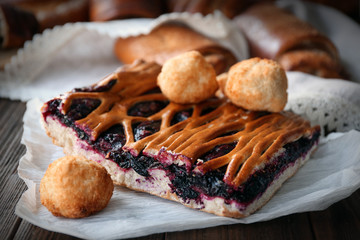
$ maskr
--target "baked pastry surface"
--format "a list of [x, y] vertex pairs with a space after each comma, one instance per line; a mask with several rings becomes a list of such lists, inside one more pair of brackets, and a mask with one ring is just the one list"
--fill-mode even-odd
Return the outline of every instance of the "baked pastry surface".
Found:
[[227, 100], [212, 98], [197, 104], [178, 104], [170, 101], [157, 89], [156, 80], [162, 67], [154, 63], [137, 62], [132, 65], [126, 65], [100, 82], [89, 87], [77, 89], [45, 103], [42, 109], [43, 122], [48, 134], [58, 146], [62, 146], [67, 154], [81, 155], [98, 162], [105, 166], [115, 183], [135, 190], [142, 191], [179, 202], [189, 207], [223, 216], [234, 217], [245, 217], [257, 210], [269, 200], [287, 178], [293, 175], [301, 165], [308, 160], [310, 155], [317, 145], [320, 133], [319, 126], [311, 127], [309, 122], [290, 112], [271, 113], [251, 111], [237, 107]]

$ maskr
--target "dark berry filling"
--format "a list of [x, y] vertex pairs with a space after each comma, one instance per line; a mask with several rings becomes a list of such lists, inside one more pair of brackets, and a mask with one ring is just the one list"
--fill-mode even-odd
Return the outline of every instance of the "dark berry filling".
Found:
[[236, 147], [237, 142], [232, 142], [234, 143], [227, 144], [223, 144], [215, 146], [213, 149], [206, 153], [202, 156], [199, 158], [201, 159], [205, 162], [212, 159], [222, 156], [228, 153]]
[[185, 201], [192, 199], [197, 199], [199, 196], [199, 192], [195, 189], [194, 180], [191, 175], [189, 175], [185, 168], [173, 164], [169, 166], [169, 175], [172, 185], [170, 186], [173, 192], [177, 194], [179, 196]]
[[140, 140], [157, 132], [160, 130], [161, 121], [159, 120], [157, 121], [146, 121], [139, 123], [133, 125], [134, 139], [136, 141]]
[[175, 113], [174, 116], [171, 121], [171, 125], [173, 125], [177, 123], [181, 122], [187, 119], [192, 116], [193, 111], [192, 107], [191, 109], [188, 109]]
[[[105, 156], [110, 150], [116, 149], [121, 149], [125, 142], [126, 141], [124, 131], [122, 125], [115, 125], [110, 128], [104, 132], [94, 141], [91, 140], [89, 134], [75, 124], [74, 120], [80, 119], [85, 117], [99, 105], [101, 101], [96, 102], [92, 102], [85, 99], [78, 104], [77, 101], [73, 101], [72, 105], [68, 113], [64, 115], [60, 112], [61, 99], [56, 99], [48, 102], [46, 111], [42, 112], [45, 120], [47, 116], [51, 115], [55, 116], [61, 123], [68, 127], [72, 128], [76, 133], [79, 138], [87, 142], [94, 147], [97, 151], [101, 153]], [[79, 112], [73, 114], [74, 109], [77, 109]], [[77, 104], [82, 105], [84, 106], [77, 106]], [[95, 98], [90, 100], [96, 100]]]
[[119, 124], [113, 126], [101, 134], [98, 138], [93, 144], [96, 149], [100, 150], [100, 152], [107, 154], [110, 150], [113, 151], [121, 151], [123, 146], [126, 142], [123, 126]]
[[101, 101], [97, 99], [85, 98], [83, 99], [74, 99], [71, 104], [70, 108], [66, 115], [68, 118], [74, 121], [84, 118], [95, 109], [100, 105]]
[[215, 110], [217, 107], [207, 107], [209, 108], [205, 108], [201, 111], [200, 116], [206, 115], [207, 114]]
[[55, 115], [60, 121], [63, 117], [59, 112], [59, 107], [61, 103], [61, 100], [59, 99], [56, 99], [49, 101], [46, 103], [47, 107], [43, 109], [46, 109], [42, 111], [43, 118], [45, 119], [50, 115]]
[[53, 115], [57, 116], [58, 119], [67, 126], [71, 127], [72, 126], [74, 121], [84, 118], [101, 104], [101, 101], [97, 99], [87, 98], [83, 98], [85, 99], [76, 99], [72, 101], [69, 110], [66, 115], [61, 114], [60, 110], [61, 104], [61, 100], [59, 99], [52, 100], [48, 102], [47, 103], [48, 108], [43, 113], [45, 120], [48, 115]]
[[72, 91], [75, 92], [103, 92], [108, 91], [116, 84], [117, 80], [118, 79], [112, 79], [105, 85], [96, 85], [88, 87], [78, 88], [76, 88]]
[[156, 168], [160, 166], [160, 163], [154, 160], [154, 158], [149, 157], [142, 155], [138, 157], [135, 157], [128, 152], [120, 151], [114, 151], [110, 153], [109, 158], [113, 160], [115, 162], [122, 168], [128, 169], [131, 168], [135, 171], [140, 175], [145, 177], [149, 177], [150, 176], [148, 172], [149, 169]]
[[158, 112], [167, 106], [170, 103], [167, 101], [147, 101], [145, 102], [140, 102], [135, 104], [129, 109], [127, 114], [130, 116], [148, 117]]

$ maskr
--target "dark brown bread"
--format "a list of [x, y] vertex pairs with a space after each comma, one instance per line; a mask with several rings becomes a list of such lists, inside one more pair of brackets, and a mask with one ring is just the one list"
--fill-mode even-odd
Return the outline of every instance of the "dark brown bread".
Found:
[[276, 60], [280, 63], [285, 70], [296, 71], [300, 71], [327, 78], [341, 78], [342, 67], [341, 66], [337, 49], [331, 40], [309, 24], [305, 22], [288, 12], [272, 4], [257, 4], [248, 9], [248, 10], [235, 18], [234, 22], [245, 35], [249, 42], [250, 52], [251, 56], [256, 57], [268, 58]]
[[116, 42], [114, 51], [120, 61], [126, 64], [130, 64], [139, 59], [151, 62], [154, 61], [161, 65], [167, 60], [182, 53], [193, 50], [199, 51], [205, 58], [209, 62], [214, 66], [217, 74], [227, 71], [227, 69], [238, 61], [231, 51], [214, 41], [184, 25], [172, 23], [168, 23], [159, 26], [150, 32], [149, 34], [125, 38], [119, 38]]

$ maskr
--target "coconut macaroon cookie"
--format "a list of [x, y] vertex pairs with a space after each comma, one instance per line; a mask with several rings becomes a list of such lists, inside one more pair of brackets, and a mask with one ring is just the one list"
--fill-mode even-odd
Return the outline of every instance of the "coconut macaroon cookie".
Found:
[[279, 112], [283, 110], [287, 101], [287, 78], [285, 72], [277, 62], [268, 59], [252, 58], [240, 62], [232, 66], [229, 70], [224, 90], [226, 96], [236, 105], [244, 108], [250, 110], [260, 111]]
[[184, 104], [200, 102], [210, 97], [214, 94], [218, 87], [215, 70], [198, 51], [189, 51], [172, 58], [165, 62], [159, 75], [157, 81], [157, 83], [164, 95], [170, 100], [174, 102]]
[[114, 187], [111, 177], [103, 166], [95, 162], [79, 156], [67, 156], [60, 158], [50, 164], [40, 184], [40, 195], [41, 203], [55, 216], [61, 216], [69, 218], [79, 218], [86, 217], [105, 208], [112, 196]]

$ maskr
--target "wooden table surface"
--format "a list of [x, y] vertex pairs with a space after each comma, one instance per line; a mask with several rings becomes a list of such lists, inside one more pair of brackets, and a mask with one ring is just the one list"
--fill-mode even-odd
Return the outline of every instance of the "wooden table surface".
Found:
[[[171, 240], [180, 239], [202, 239], [206, 240], [219, 239], [288, 239], [352, 239], [356, 240], [360, 239], [360, 188], [348, 198], [334, 204], [326, 210], [314, 212], [298, 213], [268, 221], [250, 224], [240, 224], [177, 232], [160, 233], [135, 239]], [[0, 224], [0, 239], [77, 239], [74, 237], [45, 230], [34, 225], [22, 219], [15, 215], [15, 207], [22, 194], [27, 188], [23, 180], [20, 179], [17, 173], [17, 169], [19, 160], [26, 152], [25, 146], [21, 144], [21, 140], [23, 129], [22, 118], [26, 108], [25, 103], [6, 99], [0, 99], [0, 175], [0, 211], [1, 215]]]

